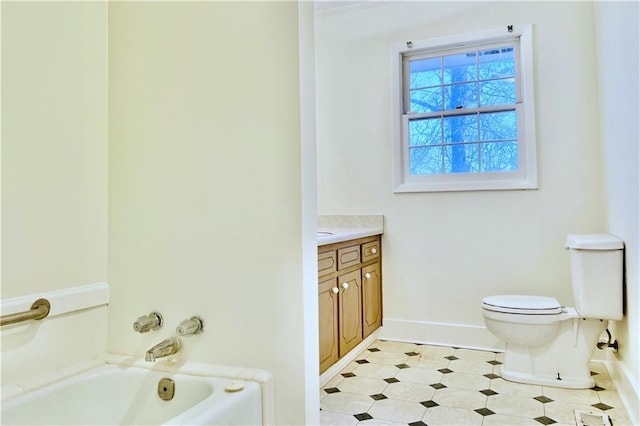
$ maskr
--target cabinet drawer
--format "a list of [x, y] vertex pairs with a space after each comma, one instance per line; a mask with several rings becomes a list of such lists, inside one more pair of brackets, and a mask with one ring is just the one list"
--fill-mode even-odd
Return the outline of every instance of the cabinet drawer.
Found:
[[348, 247], [338, 250], [338, 270], [341, 270], [351, 266], [357, 265], [361, 262], [360, 249], [360, 245], [356, 245], [354, 246]]
[[318, 256], [318, 276], [322, 276], [331, 273], [336, 272], [337, 268], [337, 255], [335, 251], [329, 251], [331, 252], [319, 253]]
[[380, 241], [378, 240], [368, 243], [362, 244], [362, 258], [363, 262], [380, 257]]

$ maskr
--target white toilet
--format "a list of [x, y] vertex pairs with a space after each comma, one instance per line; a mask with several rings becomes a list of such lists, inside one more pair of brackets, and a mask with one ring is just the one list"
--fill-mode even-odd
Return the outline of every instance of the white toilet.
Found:
[[602, 234], [586, 235], [568, 235], [566, 245], [570, 252], [572, 285], [575, 307], [564, 307], [553, 297], [518, 295], [501, 295], [485, 297], [482, 301], [482, 309], [485, 325], [490, 332], [506, 342], [504, 361], [501, 374], [503, 378], [510, 381], [567, 388], [589, 388], [595, 386], [588, 365], [600, 335], [606, 330], [608, 320], [620, 320], [623, 315], [623, 242], [610, 235]]

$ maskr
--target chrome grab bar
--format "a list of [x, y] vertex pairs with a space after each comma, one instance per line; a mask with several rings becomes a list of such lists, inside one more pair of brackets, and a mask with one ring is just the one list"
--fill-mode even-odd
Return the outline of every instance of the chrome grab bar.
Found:
[[2, 315], [0, 318], [0, 326], [3, 326], [31, 320], [39, 320], [47, 317], [50, 311], [50, 302], [46, 299], [37, 299], [31, 306], [30, 310], [12, 314]]

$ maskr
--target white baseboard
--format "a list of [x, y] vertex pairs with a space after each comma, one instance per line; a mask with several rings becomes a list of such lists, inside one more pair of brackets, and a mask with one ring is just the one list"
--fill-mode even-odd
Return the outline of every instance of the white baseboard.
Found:
[[640, 425], [640, 392], [638, 378], [633, 377], [623, 363], [616, 359], [615, 356], [610, 356], [608, 360], [604, 362], [614, 385], [626, 409], [632, 424], [635, 425]]
[[483, 326], [408, 320], [389, 318], [384, 318], [383, 326], [380, 330], [379, 339], [438, 345], [500, 352], [504, 350], [504, 344]]

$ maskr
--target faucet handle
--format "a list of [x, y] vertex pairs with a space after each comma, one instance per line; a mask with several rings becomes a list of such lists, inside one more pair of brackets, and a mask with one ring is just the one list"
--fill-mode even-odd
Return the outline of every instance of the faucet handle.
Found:
[[199, 334], [204, 332], [204, 320], [198, 316], [194, 316], [189, 319], [182, 321], [176, 328], [176, 332], [179, 336], [183, 336], [195, 334]]
[[145, 333], [151, 330], [156, 330], [160, 328], [163, 324], [163, 320], [162, 315], [156, 312], [153, 312], [149, 314], [138, 318], [134, 321], [133, 326], [134, 331], [141, 333]]

